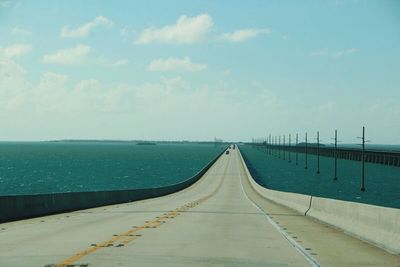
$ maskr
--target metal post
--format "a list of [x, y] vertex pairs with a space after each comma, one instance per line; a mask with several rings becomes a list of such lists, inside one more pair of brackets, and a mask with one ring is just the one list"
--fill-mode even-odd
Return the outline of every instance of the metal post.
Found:
[[275, 148], [276, 150], [275, 146], [276, 144], [276, 139], [274, 135], [273, 140], [273, 149], [272, 153], [273, 151], [273, 155], [274, 157], [276, 153]]
[[269, 134], [269, 155], [271, 155], [271, 134]]
[[296, 154], [296, 158], [295, 156], [296, 160], [296, 165], [298, 165], [298, 133], [296, 133], [296, 149], [295, 147]]
[[264, 150], [267, 155], [268, 149], [268, 140], [266, 135], [264, 138]]
[[337, 178], [337, 130], [335, 130], [335, 147], [334, 154], [335, 158], [334, 163], [334, 179], [336, 182]]
[[280, 151], [281, 147], [280, 148], [281, 144], [281, 136], [279, 136], [278, 147], [278, 156], [280, 159], [281, 155], [281, 149]]
[[363, 125], [363, 132], [362, 137], [356, 137], [363, 140], [362, 141], [361, 145], [362, 147], [361, 156], [361, 186], [360, 190], [363, 191], [365, 191], [366, 190], [365, 185], [365, 143], [370, 141], [365, 140], [365, 128]]
[[291, 163], [291, 134], [289, 134], [289, 161], [287, 162]]
[[319, 141], [320, 143], [319, 136], [319, 131], [317, 131], [317, 174], [320, 174], [320, 151], [319, 147], [320, 149], [320, 145]]
[[365, 191], [365, 159], [364, 154], [365, 156], [365, 127], [363, 126], [362, 144], [362, 156], [361, 163], [362, 161], [361, 176], [361, 191]]
[[305, 138], [305, 169], [308, 169], [308, 144], [307, 137], [307, 133], [306, 131]]
[[285, 150], [285, 135], [283, 135], [283, 148], [282, 146], [283, 150], [283, 160], [285, 160], [286, 151]]
[[273, 156], [277, 155], [276, 154], [276, 150], [275, 152], [276, 146], [275, 148], [276, 144], [276, 139], [274, 135], [273, 140], [273, 149], [272, 153], [273, 151]]

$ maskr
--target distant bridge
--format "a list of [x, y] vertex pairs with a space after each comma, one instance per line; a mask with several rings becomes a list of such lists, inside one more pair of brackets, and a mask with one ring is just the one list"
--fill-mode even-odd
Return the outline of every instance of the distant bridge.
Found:
[[[303, 143], [299, 145], [272, 145], [265, 142], [261, 142], [259, 143], [246, 143], [248, 144], [265, 150], [269, 153], [280, 153], [279, 150], [283, 153], [299, 153], [324, 156], [327, 157], [333, 157], [334, 159], [336, 153], [337, 158], [342, 159], [358, 161], [362, 161], [362, 150], [354, 148], [348, 148], [338, 147], [336, 151], [335, 148], [330, 146], [329, 147], [321, 145], [319, 149], [315, 143], [310, 144], [306, 147]], [[366, 162], [385, 165], [392, 166], [400, 167], [400, 152], [391, 151], [387, 151], [371, 150], [366, 149], [364, 153], [364, 161]]]

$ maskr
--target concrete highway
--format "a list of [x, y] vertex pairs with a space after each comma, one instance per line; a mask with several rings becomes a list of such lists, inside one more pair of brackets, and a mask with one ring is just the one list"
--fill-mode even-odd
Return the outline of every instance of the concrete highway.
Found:
[[300, 215], [291, 210], [273, 203], [254, 192], [250, 186], [237, 150], [230, 149], [231, 153], [222, 155], [219, 159], [197, 183], [181, 192], [158, 198], [61, 214], [26, 220], [0, 224], [0, 266], [8, 267], [17, 266], [159, 266], [400, 266], [400, 257], [386, 252], [349, 236], [339, 231]]

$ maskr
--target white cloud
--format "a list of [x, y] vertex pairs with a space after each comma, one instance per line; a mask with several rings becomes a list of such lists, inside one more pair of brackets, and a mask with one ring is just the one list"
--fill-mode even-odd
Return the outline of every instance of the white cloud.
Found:
[[262, 34], [270, 34], [272, 30], [265, 28], [267, 29], [245, 29], [235, 30], [234, 32], [222, 34], [220, 37], [221, 40], [224, 40], [232, 42], [242, 42], [250, 39]]
[[77, 65], [85, 63], [87, 60], [88, 55], [91, 51], [91, 47], [89, 46], [80, 44], [73, 48], [67, 49], [61, 49], [56, 52], [53, 54], [44, 55], [43, 57], [43, 61], [44, 63], [48, 63], [66, 65]]
[[51, 72], [45, 72], [41, 78], [40, 82], [39, 87], [45, 86], [49, 86], [50, 88], [54, 88], [54, 85], [64, 85], [60, 87], [64, 87], [64, 86], [68, 80], [68, 76], [67, 75]]
[[334, 57], [340, 57], [346, 55], [348, 55], [359, 51], [358, 49], [354, 48], [350, 48], [348, 49], [347, 49], [336, 51], [331, 55]]
[[316, 57], [328, 57], [337, 58], [342, 56], [349, 55], [355, 53], [359, 51], [359, 49], [355, 48], [350, 48], [341, 50], [337, 50], [333, 51], [327, 48], [323, 48], [309, 53], [309, 56]]
[[323, 49], [316, 50], [309, 53], [309, 56], [327, 56], [329, 55], [328, 50], [327, 48], [323, 48]]
[[130, 31], [128, 27], [125, 27], [120, 30], [120, 35], [124, 38], [126, 38], [130, 33]]
[[31, 30], [23, 28], [18, 27], [14, 27], [11, 32], [13, 35], [24, 36], [24, 37], [29, 36], [32, 34]]
[[129, 61], [128, 59], [123, 59], [113, 60], [103, 57], [98, 57], [96, 61], [97, 64], [101, 66], [108, 67], [118, 67], [126, 65], [130, 62]]
[[0, 8], [7, 8], [11, 6], [11, 1], [8, 1], [0, 0]]
[[130, 62], [126, 59], [122, 59], [118, 60], [109, 64], [110, 67], [117, 67], [126, 65]]
[[30, 88], [30, 84], [26, 82], [24, 78], [26, 73], [24, 69], [10, 59], [0, 57], [0, 110], [4, 111], [8, 111], [12, 112], [19, 109], [24, 108], [27, 98], [27, 92]]
[[27, 44], [15, 44], [2, 48], [0, 46], [0, 54], [7, 58], [14, 58], [19, 57], [28, 53], [32, 50], [32, 46]]
[[94, 20], [83, 25], [75, 29], [70, 29], [70, 26], [64, 26], [61, 31], [61, 37], [68, 38], [79, 38], [88, 36], [93, 29], [99, 26], [107, 27], [108, 28], [112, 26], [113, 22], [109, 19], [105, 17], [101, 16], [97, 16]]
[[127, 26], [126, 26], [122, 28], [121, 28], [119, 32], [120, 35], [123, 41], [126, 41], [132, 37], [135, 32], [131, 27]]
[[232, 69], [225, 69], [223, 72], [224, 75], [230, 75], [232, 71], [230, 70]]
[[147, 70], [150, 71], [188, 71], [193, 72], [205, 70], [206, 66], [205, 64], [201, 64], [193, 63], [189, 57], [185, 57], [182, 59], [170, 57], [166, 59], [158, 59], [154, 60], [148, 65]]
[[65, 49], [61, 49], [51, 54], [44, 55], [41, 62], [47, 63], [65, 65], [79, 65], [83, 64], [88, 63], [95, 65], [106, 67], [118, 67], [126, 65], [129, 63], [129, 59], [122, 59], [114, 60], [103, 57], [88, 57], [91, 53], [92, 49], [90, 46], [80, 44], [72, 48]]
[[135, 41], [135, 44], [161, 43], [178, 44], [187, 44], [196, 43], [204, 40], [206, 36], [210, 30], [213, 26], [213, 21], [211, 16], [207, 14], [203, 14], [193, 17], [189, 17], [184, 15], [179, 17], [178, 21], [173, 25], [168, 25], [161, 28], [155, 28], [151, 27], [144, 30]]

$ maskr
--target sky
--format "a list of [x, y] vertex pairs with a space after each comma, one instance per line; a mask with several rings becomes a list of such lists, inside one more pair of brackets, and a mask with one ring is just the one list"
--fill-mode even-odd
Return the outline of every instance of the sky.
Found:
[[306, 131], [311, 141], [319, 130], [322, 143], [330, 143], [336, 128], [341, 142], [356, 143], [365, 125], [367, 139], [376, 144], [400, 144], [400, 0], [368, 0], [274, 1], [260, 0], [238, 1], [212, 0], [128, 1], [47, 1], [43, 0], [27, 1], [0, 0], [0, 141], [31, 141], [65, 139], [81, 139], [212, 140], [216, 137], [228, 141], [246, 141], [267, 136], [298, 134], [302, 139]]

